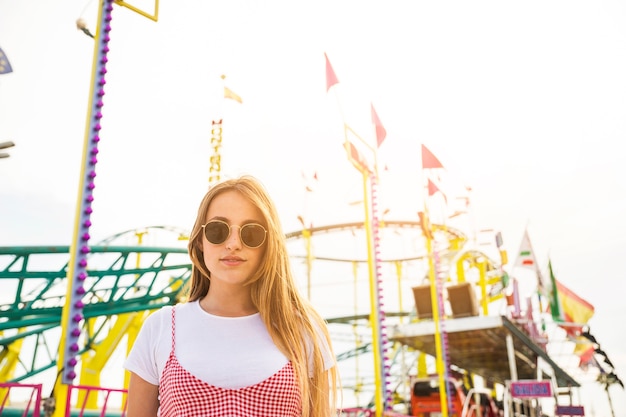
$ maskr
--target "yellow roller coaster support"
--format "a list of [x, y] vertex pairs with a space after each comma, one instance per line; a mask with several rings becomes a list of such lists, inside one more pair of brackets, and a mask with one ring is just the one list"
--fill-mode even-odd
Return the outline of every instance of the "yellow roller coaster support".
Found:
[[[377, 324], [379, 318], [375, 316], [378, 311], [375, 286], [376, 275], [374, 265], [374, 255], [372, 243], [372, 227], [368, 203], [364, 204], [365, 210], [365, 220], [367, 240], [368, 265], [369, 279], [370, 305], [370, 324], [372, 329], [373, 343], [373, 354], [376, 392], [375, 393], [375, 407], [376, 417], [381, 417], [384, 407], [383, 394], [382, 373], [382, 359], [380, 353], [381, 342]], [[363, 170], [363, 183], [364, 201], [368, 202], [368, 187], [369, 173]]]
[[483, 259], [478, 263], [479, 277], [479, 282], [481, 294], [481, 306], [483, 310], [483, 315], [488, 315], [488, 301], [487, 297], [486, 278], [486, 263]]
[[[93, 349], [93, 353], [90, 357], [82, 359], [81, 376], [81, 384], [89, 386], [100, 386], [100, 375], [106, 364], [112, 357], [114, 352], [122, 340], [131, 329], [140, 327], [146, 313], [141, 312], [129, 313], [117, 316], [115, 323], [105, 339]], [[87, 409], [95, 409], [98, 407], [97, 402], [97, 397], [92, 395], [88, 399], [86, 406]], [[81, 390], [79, 394], [78, 403], [83, 403], [85, 393]]]
[[422, 377], [427, 377], [428, 375], [427, 358], [427, 354], [423, 352], [420, 352], [418, 357], [417, 366], [417, 377], [421, 378]]
[[[23, 338], [21, 338], [9, 344], [7, 348], [3, 349], [0, 353], [0, 363], [3, 365], [0, 369], [0, 381], [7, 381], [12, 379], [16, 366], [19, 361], [19, 355], [23, 342]], [[19, 330], [18, 334], [24, 331], [23, 328]]]
[[[359, 355], [354, 355], [355, 361], [354, 369], [355, 377], [354, 393], [358, 405], [359, 401], [359, 397], [363, 387], [362, 378], [360, 374], [360, 366]], [[358, 302], [357, 304], [358, 296], [358, 261], [352, 261], [352, 269], [354, 281], [353, 293], [354, 301], [354, 309], [353, 313], [356, 318], [358, 314]], [[355, 339], [355, 353], [362, 345], [361, 337], [358, 331], [358, 326], [355, 320], [352, 325], [352, 328]]]
[[[438, 306], [439, 305], [436, 284], [436, 274], [434, 260], [434, 253], [430, 236], [425, 236], [428, 256], [429, 270], [428, 274], [430, 286], [431, 300], [433, 319], [435, 327], [436, 369], [439, 381], [439, 388], [441, 411], [442, 417], [448, 417], [448, 408], [446, 386], [447, 383], [444, 378], [445, 370], [443, 359], [444, 354], [442, 344], [440, 326], [440, 320], [441, 318]], [[427, 219], [427, 211], [425, 208], [424, 215], [424, 219]], [[428, 224], [426, 220], [424, 223]]]
[[457, 282], [461, 283], [466, 281], [465, 274], [465, 261], [470, 261], [470, 268], [475, 267], [478, 271], [479, 275], [478, 284], [480, 288], [481, 296], [481, 302], [480, 300], [483, 315], [488, 315], [488, 304], [503, 297], [500, 293], [490, 297], [487, 287], [493, 285], [502, 280], [502, 276], [487, 278], [487, 273], [496, 270], [496, 268], [487, 256], [479, 252], [473, 251], [469, 251], [459, 257], [456, 264], [457, 276]]
[[[4, 382], [12, 379], [16, 367], [19, 361], [19, 355], [24, 339], [21, 338], [11, 343], [0, 352], [0, 364], [3, 364], [0, 368], [0, 381]], [[0, 389], [0, 398], [5, 398], [8, 389]], [[25, 329], [20, 329], [19, 332], [20, 333]]]

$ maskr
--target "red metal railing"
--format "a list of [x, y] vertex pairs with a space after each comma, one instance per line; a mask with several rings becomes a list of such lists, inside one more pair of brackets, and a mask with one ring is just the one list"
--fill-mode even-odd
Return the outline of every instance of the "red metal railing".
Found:
[[[77, 385], [69, 385], [68, 390], [65, 415], [68, 417], [75, 414], [78, 410], [78, 417], [82, 417], [84, 416], [88, 400], [91, 394], [98, 395], [102, 394], [104, 396], [101, 399], [102, 404], [98, 406], [101, 410], [100, 417], [104, 417], [108, 414], [106, 412], [117, 411], [121, 412], [120, 417], [125, 417], [127, 404], [126, 399], [127, 390], [123, 389], [106, 388], [93, 386]], [[84, 391], [84, 397], [81, 405], [77, 404], [77, 409], [72, 412], [71, 405], [72, 394], [77, 391]], [[107, 409], [109, 405], [109, 401], [113, 393], [121, 393], [123, 398], [121, 407], [116, 405]]]
[[[81, 385], [69, 385], [67, 393], [65, 417], [85, 417], [86, 411], [89, 416], [93, 416], [93, 410], [87, 408], [87, 404], [91, 395], [100, 395], [98, 407], [100, 413], [100, 417], [104, 417], [113, 413], [117, 414], [121, 417], [125, 417], [127, 405], [126, 399], [127, 389], [120, 389]], [[30, 397], [24, 410], [22, 417], [41, 417], [42, 384], [0, 383], [0, 394], [4, 393], [0, 406], [0, 416], [2, 415], [8, 400], [11, 389], [31, 389]], [[347, 408], [340, 410], [339, 417], [375, 417], [375, 411], [368, 408]], [[384, 411], [382, 417], [410, 417], [403, 414], [388, 411]], [[112, 394], [120, 394], [121, 398], [121, 404], [110, 404]], [[82, 399], [81, 403], [72, 408], [72, 396]]]
[[12, 389], [31, 390], [29, 399], [28, 400], [22, 416], [27, 417], [32, 408], [32, 417], [40, 417], [40, 407], [42, 395], [42, 384], [31, 384], [9, 383], [0, 383], [0, 393], [4, 394], [2, 398], [2, 402], [0, 404], [0, 415], [2, 415], [9, 398]]

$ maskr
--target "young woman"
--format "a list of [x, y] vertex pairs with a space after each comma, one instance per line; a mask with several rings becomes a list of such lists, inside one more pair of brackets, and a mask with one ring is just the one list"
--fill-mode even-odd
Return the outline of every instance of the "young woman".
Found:
[[201, 202], [188, 246], [192, 267], [188, 301], [172, 307], [164, 307], [147, 318], [124, 365], [130, 373], [127, 417], [177, 416], [228, 417], [324, 417], [336, 415], [337, 372], [330, 339], [325, 321], [298, 292], [292, 274], [284, 236], [274, 204], [261, 183], [253, 177], [246, 176], [218, 183], [209, 190]]

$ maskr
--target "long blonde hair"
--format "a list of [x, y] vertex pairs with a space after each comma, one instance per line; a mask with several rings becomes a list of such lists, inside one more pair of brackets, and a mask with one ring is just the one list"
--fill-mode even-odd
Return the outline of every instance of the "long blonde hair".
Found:
[[[207, 294], [210, 284], [210, 272], [204, 263], [202, 249], [202, 226], [212, 200], [221, 193], [227, 191], [238, 191], [262, 212], [264, 225], [268, 231], [262, 260], [259, 270], [251, 276], [247, 283], [250, 288], [252, 300], [276, 345], [290, 360], [294, 366], [301, 393], [303, 417], [323, 417], [336, 415], [338, 376], [335, 365], [326, 372], [322, 352], [323, 346], [327, 345], [334, 359], [330, 337], [324, 320], [307, 300], [301, 296], [295, 284], [286, 247], [285, 238], [274, 203], [261, 183], [253, 176], [243, 176], [238, 178], [226, 180], [211, 187], [200, 203], [198, 214], [189, 239], [188, 249], [192, 264], [191, 280], [188, 301], [199, 300]], [[312, 364], [309, 363], [309, 355], [312, 359]], [[326, 340], [319, 340], [320, 336]]]

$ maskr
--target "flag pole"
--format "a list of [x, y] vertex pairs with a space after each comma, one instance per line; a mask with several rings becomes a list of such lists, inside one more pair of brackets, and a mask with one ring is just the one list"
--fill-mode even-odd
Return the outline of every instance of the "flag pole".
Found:
[[[389, 369], [386, 356], [386, 336], [383, 331], [383, 324], [384, 314], [381, 307], [382, 295], [379, 268], [380, 262], [378, 258], [379, 250], [378, 222], [376, 192], [378, 168], [377, 163], [376, 149], [359, 136], [346, 122], [338, 97], [335, 90], [335, 95], [344, 127], [344, 145], [349, 159], [361, 174], [363, 182], [364, 220], [364, 227], [366, 234], [369, 283], [370, 291], [370, 324], [372, 328], [372, 339], [374, 363], [375, 389], [375, 417], [381, 417], [388, 407], [392, 397], [387, 390], [387, 382], [386, 375]], [[369, 165], [364, 157], [348, 138], [348, 133], [353, 134], [366, 147], [374, 154], [374, 166], [371, 170]], [[326, 54], [325, 55], [326, 63], [326, 88], [328, 92], [332, 86], [339, 82]]]
[[436, 353], [436, 371], [438, 376], [440, 400], [441, 412], [441, 416], [448, 416], [447, 386], [446, 381], [447, 367], [443, 355], [441, 324], [439, 305], [439, 293], [434, 259], [435, 253], [433, 246], [431, 237], [432, 229], [430, 228], [428, 208], [424, 198], [424, 210], [421, 222], [425, 237], [428, 261], [428, 273], [430, 288], [430, 294], [435, 334], [434, 333]]
[[[385, 371], [386, 364], [385, 349], [385, 335], [382, 331], [384, 314], [381, 310], [381, 304], [382, 292], [379, 284], [381, 283], [378, 271], [379, 264], [377, 255], [379, 251], [377, 204], [375, 197], [376, 183], [376, 176], [359, 154], [355, 156], [351, 154], [349, 149], [348, 155], [355, 168], [361, 173], [363, 184], [364, 218], [364, 227], [366, 234], [368, 269], [370, 300], [370, 324], [372, 328], [372, 339], [374, 366], [375, 388], [375, 409], [376, 417], [381, 417], [387, 406], [388, 399], [385, 393], [387, 386]], [[352, 144], [348, 139], [348, 131], [357, 136], [354, 131], [344, 124], [344, 130], [346, 145]]]
[[[436, 369], [438, 377], [440, 399], [441, 415], [447, 417], [448, 415], [448, 387], [447, 382], [448, 378], [447, 349], [443, 342], [445, 334], [442, 331], [442, 324], [443, 306], [440, 302], [442, 299], [442, 289], [439, 281], [437, 265], [435, 261], [436, 252], [433, 246], [433, 239], [427, 200], [429, 195], [428, 186], [429, 178], [425, 175], [423, 181], [422, 193], [424, 193], [423, 202], [424, 211], [419, 213], [420, 221], [426, 244], [428, 263], [428, 273], [430, 288], [431, 307], [434, 325], [434, 332], [436, 356]], [[422, 144], [422, 173], [425, 174], [425, 169], [438, 168], [443, 168], [443, 166], [437, 158]]]

